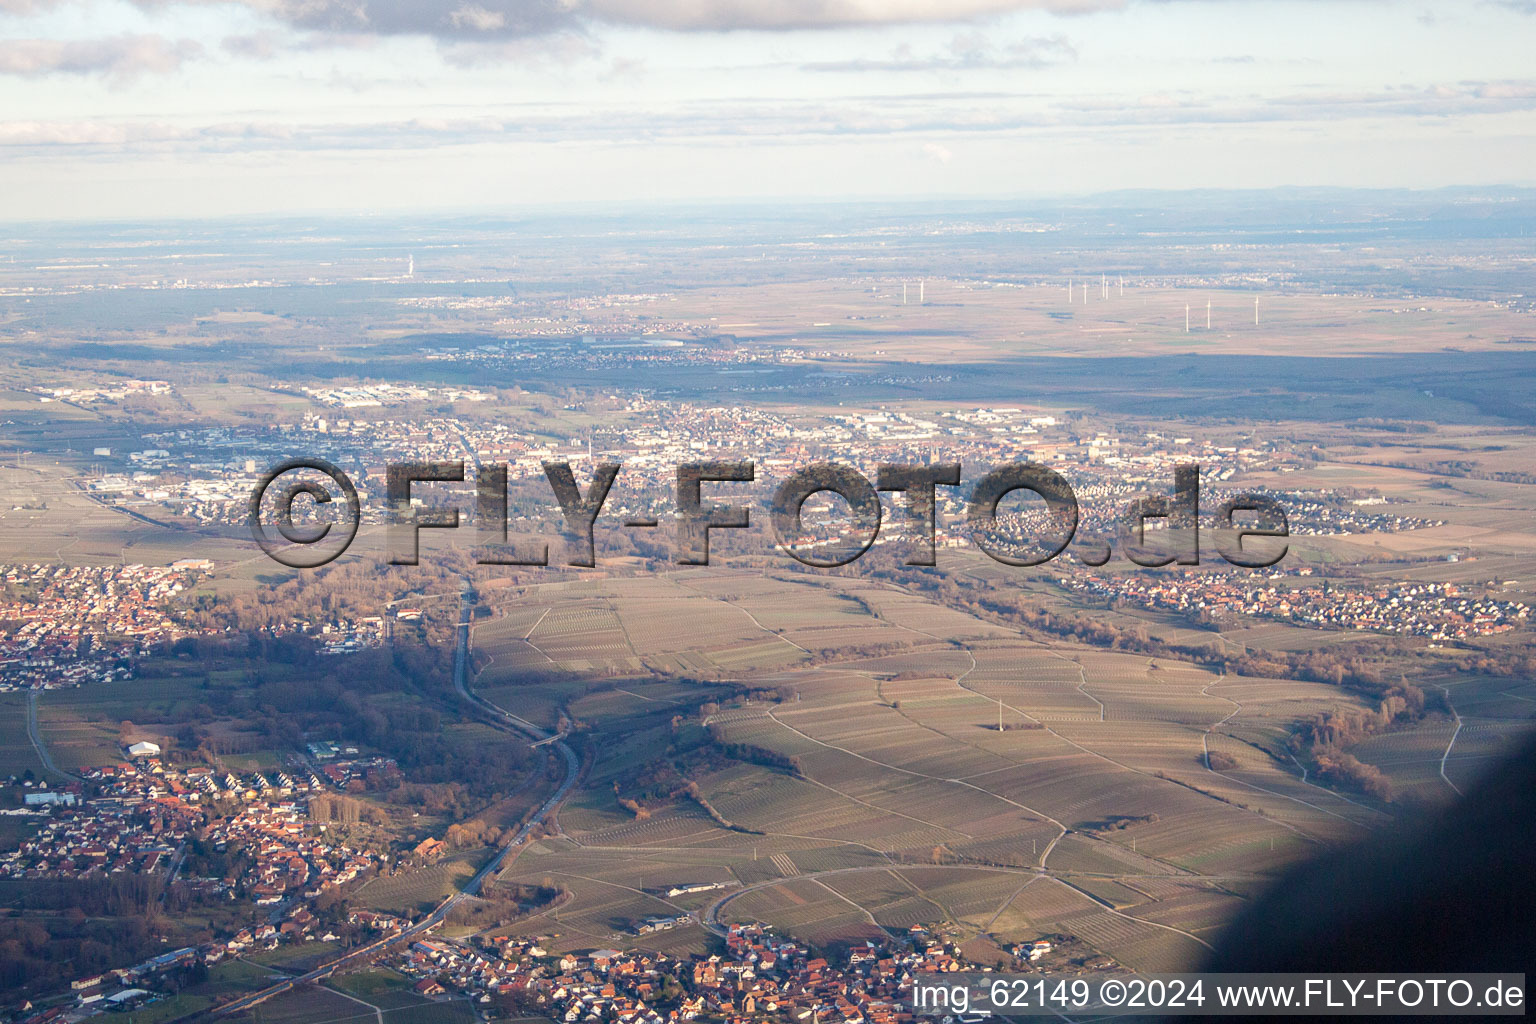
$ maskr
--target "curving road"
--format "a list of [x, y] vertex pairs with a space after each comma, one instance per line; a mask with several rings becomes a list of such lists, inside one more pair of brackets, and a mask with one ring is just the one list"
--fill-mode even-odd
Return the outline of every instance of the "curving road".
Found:
[[[575, 783], [580, 770], [580, 760], [565, 742], [563, 733], [551, 733], [495, 704], [473, 692], [468, 686], [468, 674], [471, 601], [467, 579], [461, 599], [454, 668], [454, 683], [459, 695], [505, 725], [529, 737], [535, 746], [550, 745], [559, 750], [565, 761], [566, 775], [561, 787], [553, 799], [558, 803]], [[544, 813], [541, 808], [540, 819]]]
[[241, 1012], [301, 985], [322, 980], [338, 970], [364, 962], [389, 947], [424, 934], [439, 925], [462, 900], [476, 894], [487, 879], [499, 871], [509, 854], [520, 845], [554, 812], [575, 785], [580, 772], [580, 760], [563, 740], [474, 694], [468, 687], [470, 614], [473, 605], [467, 580], [460, 601], [460, 617], [454, 661], [455, 686], [461, 695], [511, 728], [538, 741], [547, 741], [563, 754], [566, 770], [562, 783], [519, 830], [513, 840], [502, 847], [461, 890], [449, 896], [426, 917], [395, 935], [385, 937], [351, 952], [328, 964], [247, 995], [213, 1011], [212, 1016], [219, 1017]]

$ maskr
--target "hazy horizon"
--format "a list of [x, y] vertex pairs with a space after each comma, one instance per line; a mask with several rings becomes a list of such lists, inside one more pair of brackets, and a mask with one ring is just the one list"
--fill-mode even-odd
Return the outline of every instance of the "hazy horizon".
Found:
[[5, 155], [0, 216], [27, 220], [328, 212], [489, 210], [521, 205], [1079, 195], [1137, 189], [1310, 187], [1416, 188], [1536, 184], [1536, 78], [1528, 70], [1536, 23], [1530, 4], [1277, 0], [1134, 2], [998, 0], [870, 5], [848, 0], [795, 4], [486, 1], [416, 3], [152, 3], [127, 0], [8, 0], [0, 6], [0, 149]]
[[[1419, 188], [1381, 186], [1283, 185], [1249, 188], [1136, 188], [1008, 194], [917, 194], [817, 196], [732, 196], [660, 199], [640, 204], [625, 200], [596, 198], [500, 205], [335, 209], [323, 211], [281, 208], [219, 213], [154, 215], [132, 210], [109, 216], [86, 213], [39, 217], [19, 216], [11, 219], [11, 230], [108, 226], [125, 229], [176, 223], [239, 226], [297, 221], [311, 226], [373, 222], [435, 225], [470, 219], [491, 223], [565, 219], [580, 221], [629, 220], [643, 222], [665, 214], [707, 215], [740, 214], [786, 219], [832, 209], [847, 217], [895, 210], [909, 215], [956, 216], [970, 213], [1019, 216], [1070, 211], [1153, 210], [1158, 199], [1188, 203], [1203, 199], [1226, 205], [1231, 212], [1254, 214], [1268, 206], [1322, 203], [1341, 200], [1415, 205], [1440, 201], [1465, 206], [1536, 202], [1536, 185], [1462, 183]], [[1488, 221], [1489, 228], [1519, 227], [1521, 216]], [[1187, 220], [1198, 211], [1181, 209]], [[1342, 215], [1333, 222], [1346, 223], [1350, 218]]]

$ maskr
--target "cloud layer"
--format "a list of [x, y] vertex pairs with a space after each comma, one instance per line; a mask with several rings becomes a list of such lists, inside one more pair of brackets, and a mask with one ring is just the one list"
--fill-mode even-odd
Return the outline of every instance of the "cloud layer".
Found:
[[574, 27], [577, 18], [571, 8], [558, 0], [240, 0], [243, 4], [295, 29], [314, 31], [390, 35], [417, 34], [446, 39], [509, 38], [541, 35]]
[[[352, 46], [386, 37], [416, 36], [436, 40], [444, 60], [457, 67], [505, 62], [550, 64], [600, 56], [590, 29], [599, 24], [616, 24], [679, 32], [754, 30], [782, 32], [846, 27], [971, 22], [1028, 8], [1068, 13], [1121, 7], [1127, 0], [129, 0], [146, 11], [161, 12], [188, 6], [235, 5], [255, 13], [268, 23], [257, 30], [210, 41], [206, 52], [244, 59], [268, 59], [283, 52]], [[0, 74], [34, 77], [54, 73], [99, 74], [121, 82], [145, 73], [173, 71], [206, 50], [196, 41], [149, 35], [122, 35], [94, 40], [14, 39], [0, 43]], [[898, 52], [887, 61], [856, 61], [806, 65], [810, 71], [945, 70], [1034, 67], [1073, 58], [1071, 47], [1061, 38], [1037, 39], [998, 48], [977, 33], [968, 42], [931, 57]], [[0, 0], [0, 14], [23, 18], [80, 0]]]
[[1059, 13], [1078, 13], [1123, 7], [1125, 0], [579, 0], [574, 7], [594, 19], [683, 31], [756, 29], [761, 30], [789, 30], [856, 26], [964, 22], [1029, 8]]
[[62, 149], [85, 155], [175, 154], [426, 149], [518, 142], [601, 142], [606, 144], [909, 136], [923, 141], [923, 153], [942, 164], [950, 161], [952, 140], [968, 136], [1067, 130], [1077, 132], [1178, 126], [1356, 121], [1396, 118], [1442, 118], [1536, 110], [1536, 79], [1343, 94], [1316, 93], [1242, 102], [1219, 102], [1158, 94], [1112, 101], [1061, 100], [1039, 105], [1010, 94], [968, 94], [937, 100], [930, 95], [860, 97], [809, 102], [699, 103], [649, 114], [642, 124], [624, 111], [576, 111], [557, 107], [513, 117], [416, 118], [383, 122], [327, 123], [233, 121], [191, 126], [141, 121], [0, 121], [0, 150], [9, 159], [56, 154]]
[[[963, 22], [1029, 9], [1073, 14], [1122, 7], [1126, 0], [238, 0], [248, 6], [300, 30], [365, 31], [380, 34], [420, 34], [449, 39], [528, 36], [575, 28], [589, 20], [677, 31], [794, 30], [860, 26]], [[28, 3], [36, 0], [0, 0], [4, 3]]]
[[[845, 27], [969, 22], [1022, 10], [1041, 10], [1068, 14], [1122, 8], [1128, 0], [131, 0], [149, 11], [177, 3], [208, 5], [231, 2], [268, 17], [278, 24], [302, 31], [386, 35], [420, 35], [449, 40], [515, 38], [582, 29], [587, 23], [602, 22], [683, 32], [753, 30], [786, 31]], [[0, 0], [0, 14], [25, 15], [66, 5], [69, 0]]]

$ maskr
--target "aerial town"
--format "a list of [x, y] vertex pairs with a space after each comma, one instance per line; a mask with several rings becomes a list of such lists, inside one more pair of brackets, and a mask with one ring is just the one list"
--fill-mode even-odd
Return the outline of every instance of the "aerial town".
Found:
[[[0, 254], [0, 1001], [3, 1024], [337, 1024], [675, 1024], [914, 1024], [910, 986], [925, 975], [1198, 971], [1275, 880], [1343, 846], [1403, 835], [1414, 818], [1454, 808], [1529, 735], [1536, 695], [1531, 301], [1526, 266], [1532, 196], [1497, 189], [1463, 194], [1126, 198], [960, 210], [859, 204], [817, 211], [417, 222], [405, 217], [54, 227], [17, 223]], [[928, 537], [921, 488], [879, 490], [878, 531], [833, 492], [816, 492], [799, 518], [775, 516], [778, 486], [827, 462], [877, 483], [883, 467], [960, 468], [960, 483], [935, 487], [932, 565], [910, 555]], [[296, 569], [262, 541], [339, 523], [346, 505], [272, 471], [296, 459], [325, 460], [356, 486], [361, 528], [336, 560]], [[1074, 537], [1047, 566], [998, 556], [1061, 525], [1025, 487], [982, 501], [987, 474], [1028, 462], [1060, 474], [1075, 495]], [[689, 464], [751, 462], [752, 479], [705, 480], [699, 502], [715, 519], [710, 558], [683, 558]], [[388, 492], [391, 466], [460, 464], [407, 497], [417, 523], [401, 528]], [[1224, 557], [1242, 510], [1283, 512], [1283, 530], [1259, 516], [1246, 540], [1284, 553], [1258, 568]], [[1149, 565], [1131, 550], [1195, 541], [1182, 512], [1196, 505], [1200, 559]], [[854, 560], [821, 565], [797, 558], [864, 530]], [[585, 512], [596, 536], [591, 560], [572, 548]], [[605, 463], [619, 466], [599, 506], [592, 485]], [[395, 557], [414, 529], [420, 558]]]
[[1526, 603], [1465, 594], [1457, 584], [1425, 582], [1362, 585], [1351, 581], [1302, 583], [1314, 570], [1303, 568], [1268, 574], [1262, 582], [1226, 574], [1175, 571], [1166, 575], [1124, 574], [1109, 576], [1086, 574], [1060, 577], [1062, 587], [1107, 601], [1125, 601], [1144, 607], [1170, 610], [1209, 620], [1240, 615], [1284, 621], [1322, 629], [1381, 632], [1417, 636], [1438, 642], [1496, 635], [1528, 624], [1530, 609]]
[[[1292, 472], [1302, 464], [1273, 440], [1255, 447], [1243, 437], [1199, 439], [1148, 431], [1140, 439], [1111, 435], [1014, 406], [941, 411], [930, 418], [892, 410], [793, 418], [744, 407], [709, 407], [639, 395], [603, 394], [592, 401], [612, 422], [562, 441], [539, 437], [498, 417], [338, 418], [315, 414], [300, 422], [247, 430], [222, 428], [147, 434], [159, 447], [119, 454], [129, 464], [115, 474], [104, 460], [87, 489], [106, 504], [208, 524], [243, 525], [256, 479], [270, 466], [297, 453], [322, 456], [356, 478], [365, 522], [383, 521], [385, 468], [392, 463], [439, 461], [476, 465], [506, 463], [511, 482], [540, 481], [546, 461], [567, 461], [581, 467], [608, 460], [623, 465], [615, 513], [665, 508], [675, 484], [677, 466], [701, 458], [747, 458], [768, 476], [818, 460], [842, 461], [871, 471], [879, 462], [930, 461], [937, 445], [944, 461], [963, 463], [969, 476], [1017, 459], [1039, 462], [1067, 475], [1082, 504], [1080, 527], [1084, 532], [1114, 533], [1131, 498], [1169, 488], [1176, 465], [1200, 464], [1209, 508], [1217, 506], [1237, 473]], [[1284, 501], [1292, 535], [1321, 536], [1408, 531], [1439, 526], [1441, 521], [1391, 510], [1397, 499], [1348, 491], [1246, 488]], [[305, 388], [307, 394], [347, 409], [430, 398], [426, 391], [380, 386], [365, 389]], [[938, 493], [941, 546], [965, 545], [963, 493], [944, 487]], [[1001, 527], [1020, 534], [1039, 527], [1041, 514], [1025, 510], [1001, 515]], [[483, 402], [486, 394], [453, 392], [444, 399]]]
[[[758, 924], [733, 924], [724, 930], [724, 953], [682, 959], [602, 948], [583, 954], [550, 955], [535, 940], [498, 937], [478, 946], [454, 941], [421, 939], [395, 955], [391, 965], [416, 982], [415, 990], [428, 996], [461, 993], [480, 1003], [523, 1007], [565, 1023], [612, 1019], [629, 1024], [707, 1020], [752, 1020], [766, 1016], [794, 1021], [829, 1021], [838, 1024], [897, 1024], [914, 1020], [910, 989], [917, 975], [981, 970], [950, 943], [933, 937], [920, 925], [897, 937], [856, 944], [834, 962]], [[1055, 947], [1049, 939], [1020, 944], [1011, 954], [1012, 968], [1066, 971], [1108, 970], [1116, 965], [1098, 956], [1075, 964], [1061, 951], [1042, 963]]]
[[185, 636], [191, 631], [171, 615], [171, 603], [212, 567], [206, 559], [187, 559], [165, 566], [128, 565], [103, 567], [44, 564], [0, 566], [0, 620], [9, 624], [0, 631], [0, 689], [51, 688], [126, 678], [132, 658]]

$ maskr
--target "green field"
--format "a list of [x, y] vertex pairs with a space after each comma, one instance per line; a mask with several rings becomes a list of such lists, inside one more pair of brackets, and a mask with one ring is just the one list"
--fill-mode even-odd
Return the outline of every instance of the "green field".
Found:
[[27, 726], [27, 712], [28, 694], [20, 692], [0, 693], [0, 775], [21, 775], [30, 770], [36, 778], [42, 778], [46, 772], [29, 737]]
[[[367, 995], [345, 995], [338, 991], [310, 985], [284, 993], [232, 1019], [271, 1024], [365, 1024], [382, 1019], [389, 1024], [473, 1024], [477, 1017], [466, 1001], [429, 1002], [412, 995], [413, 1004], [375, 1005]], [[385, 1003], [399, 1002], [387, 992], [383, 994]]]
[[434, 865], [407, 869], [393, 876], [373, 878], [353, 893], [353, 905], [384, 911], [415, 913], [433, 906], [462, 887], [474, 874], [479, 863], [486, 854], [482, 849], [450, 855]]

